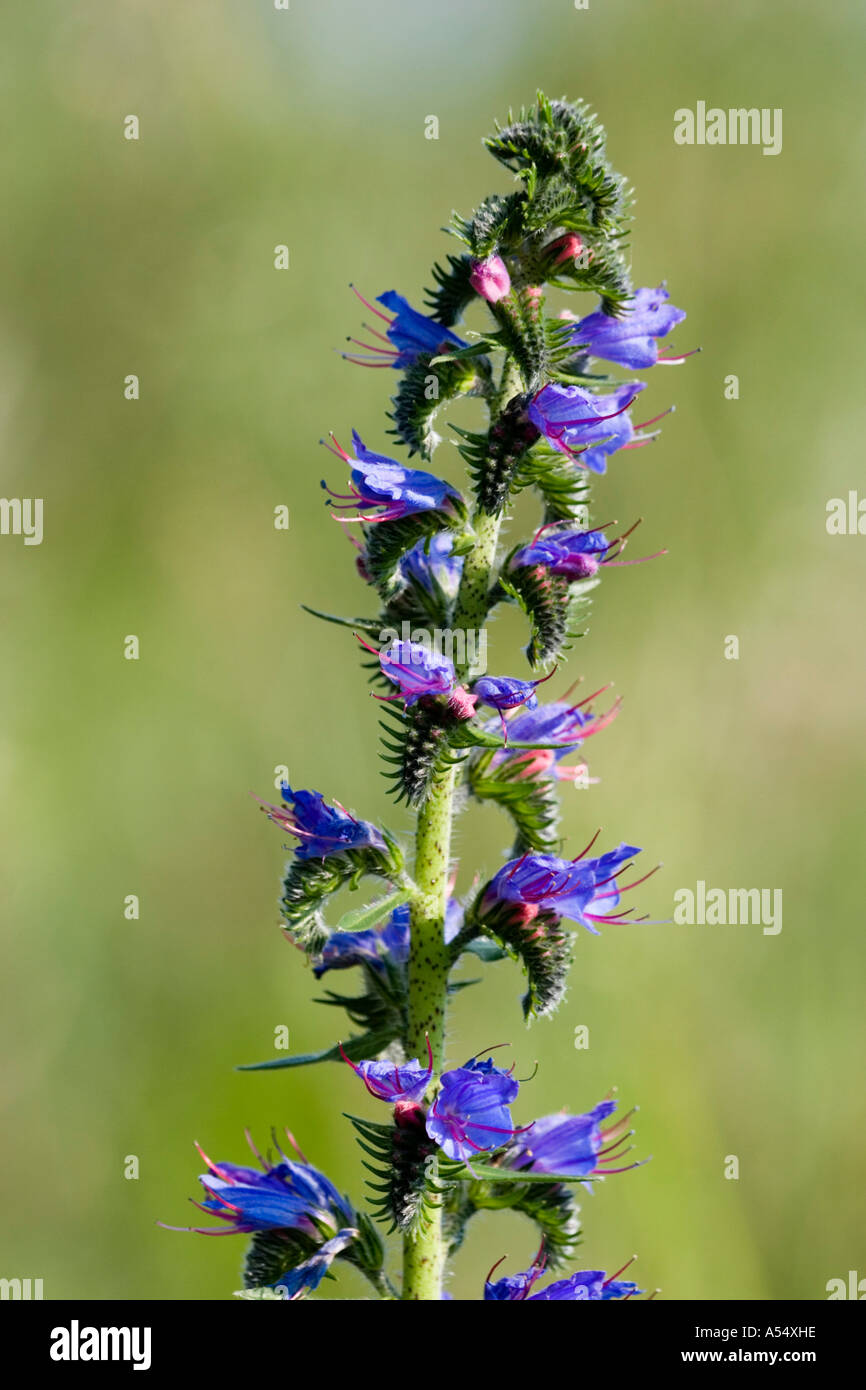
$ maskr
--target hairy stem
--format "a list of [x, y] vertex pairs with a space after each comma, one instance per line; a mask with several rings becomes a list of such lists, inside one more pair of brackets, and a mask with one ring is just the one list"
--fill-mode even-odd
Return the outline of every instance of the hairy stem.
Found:
[[[490, 603], [491, 577], [495, 561], [501, 516], [478, 510], [473, 520], [477, 540], [475, 546], [465, 559], [462, 580], [454, 617], [454, 628], [465, 631], [474, 630], [479, 635], [486, 621]], [[483, 652], [486, 646], [478, 640], [473, 643], [465, 643], [465, 651]], [[461, 680], [479, 673], [459, 666], [456, 674]]]
[[[411, 940], [408, 968], [408, 1057], [424, 1059], [429, 1041], [436, 1076], [443, 1065], [448, 978], [453, 956], [443, 940], [450, 861], [455, 771], [452, 767], [435, 784], [417, 817], [414, 877], [416, 888], [410, 908]], [[454, 617], [455, 628], [480, 632], [486, 621], [501, 518], [478, 508], [473, 520], [477, 543], [466, 557]], [[432, 1210], [429, 1224], [404, 1241], [403, 1300], [440, 1301], [445, 1258], [440, 1211]], [[435, 1158], [427, 1172], [435, 1183], [437, 1171]], [[457, 668], [458, 679], [464, 680], [473, 672]], [[479, 650], [479, 644], [466, 644], [466, 650]], [[510, 379], [507, 363], [502, 380]]]
[[[443, 1064], [447, 985], [452, 956], [443, 939], [450, 857], [454, 769], [449, 769], [435, 785], [417, 820], [415, 871], [416, 893], [411, 905], [411, 942], [408, 969], [409, 1009], [408, 1056], [424, 1059], [429, 1042], [435, 1074], [440, 1073]], [[444, 1258], [440, 1211], [433, 1210], [428, 1225], [404, 1240], [403, 1300], [440, 1301]], [[436, 1164], [434, 1159], [428, 1171], [431, 1180], [436, 1181]]]

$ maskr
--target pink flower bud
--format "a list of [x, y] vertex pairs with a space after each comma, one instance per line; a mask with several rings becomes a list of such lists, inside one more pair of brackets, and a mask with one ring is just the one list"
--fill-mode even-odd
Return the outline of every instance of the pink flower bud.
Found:
[[449, 699], [449, 709], [460, 719], [464, 720], [472, 718], [475, 712], [475, 706], [477, 702], [477, 696], [468, 692], [464, 686], [459, 685], [452, 693]]
[[470, 283], [476, 292], [490, 303], [494, 303], [505, 297], [511, 289], [511, 280], [504, 262], [498, 255], [494, 254], [483, 260], [474, 262], [470, 275]]
[[[578, 234], [568, 233], [551, 242], [546, 248], [547, 254], [552, 257], [552, 265], [559, 265], [569, 261], [574, 261], [583, 254], [584, 244]], [[592, 259], [593, 253], [589, 250], [587, 258]]]

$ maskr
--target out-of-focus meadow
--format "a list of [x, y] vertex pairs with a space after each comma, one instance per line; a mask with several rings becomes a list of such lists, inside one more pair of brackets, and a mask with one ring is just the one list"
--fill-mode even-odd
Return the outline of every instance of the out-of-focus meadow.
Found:
[[[203, 0], [58, 4], [35, 0], [3, 17], [2, 494], [45, 498], [43, 545], [1, 537], [4, 887], [3, 1276], [43, 1277], [46, 1298], [225, 1298], [236, 1288], [244, 1238], [210, 1241], [157, 1228], [193, 1218], [198, 1139], [212, 1156], [244, 1161], [243, 1130], [290, 1124], [312, 1160], [360, 1197], [360, 1156], [341, 1110], [384, 1118], [344, 1066], [250, 1076], [232, 1068], [273, 1054], [274, 1027], [288, 1025], [295, 1051], [330, 1043], [336, 1018], [312, 1002], [313, 978], [276, 928], [283, 837], [258, 814], [248, 792], [270, 795], [277, 764], [365, 816], [407, 829], [379, 777], [375, 720], [351, 634], [303, 615], [300, 601], [349, 615], [370, 610], [345, 534], [324, 512], [318, 479], [341, 471], [316, 443], [329, 427], [382, 448], [391, 374], [349, 367], [335, 352], [363, 317], [348, 281], [372, 295], [394, 286], [420, 304], [432, 261], [452, 249], [440, 226], [510, 180], [479, 143], [496, 118], [542, 89], [591, 101], [607, 124], [611, 159], [635, 184], [634, 282], [667, 283], [688, 313], [675, 345], [705, 349], [684, 366], [650, 372], [640, 418], [678, 403], [656, 446], [618, 456], [596, 490], [596, 517], [644, 518], [640, 553], [668, 546], [667, 559], [609, 575], [568, 670], [624, 694], [622, 716], [588, 747], [595, 788], [566, 792], [564, 830], [576, 853], [598, 824], [665, 864], [638, 896], [654, 920], [672, 917], [674, 890], [695, 885], [783, 889], [784, 927], [648, 925], [580, 935], [568, 1001], [554, 1022], [522, 1027], [517, 967], [501, 963], [456, 1003], [451, 1061], [507, 1040], [525, 1076], [518, 1122], [562, 1105], [584, 1110], [615, 1084], [625, 1108], [639, 1101], [639, 1151], [654, 1161], [586, 1196], [584, 1264], [613, 1270], [638, 1250], [641, 1282], [671, 1298], [824, 1298], [827, 1279], [866, 1267], [863, 1233], [863, 590], [866, 538], [826, 534], [825, 503], [864, 484], [862, 362], [864, 124], [857, 86], [864, 55], [864, 14], [857, 5], [640, 3], [492, 0], [407, 5], [399, 0], [292, 0], [291, 9]], [[676, 146], [672, 113], [697, 104], [784, 109], [784, 148]], [[523, 1268], [536, 1244], [522, 1217], [481, 1216], [455, 1262], [454, 1296], [477, 1298], [485, 1270], [506, 1251]], [[460, 821], [461, 887], [500, 864], [507, 826], [492, 807]], [[520, 623], [508, 616], [491, 629], [490, 670], [523, 674]], [[460, 456], [443, 443], [434, 466], [460, 484]], [[276, 244], [290, 246], [290, 270], [273, 269]], [[124, 400], [124, 377], [140, 376], [140, 400]], [[126, 115], [140, 117], [140, 140], [123, 139]], [[288, 533], [273, 528], [278, 504], [292, 511]], [[126, 635], [140, 638], [140, 660], [123, 659]], [[128, 894], [140, 896], [140, 919], [123, 917]], [[589, 1027], [590, 1049], [574, 1048], [577, 1026]], [[727, 636], [739, 637], [739, 660], [724, 657]], [[350, 1275], [333, 1292], [363, 1296]]]

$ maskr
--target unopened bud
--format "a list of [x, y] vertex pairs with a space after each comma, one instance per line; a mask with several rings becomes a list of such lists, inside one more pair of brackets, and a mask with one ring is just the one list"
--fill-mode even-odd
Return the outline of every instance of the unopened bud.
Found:
[[509, 293], [511, 288], [511, 280], [505, 264], [500, 256], [494, 254], [484, 259], [473, 263], [469, 279], [473, 289], [482, 297], [492, 304], [499, 301]]

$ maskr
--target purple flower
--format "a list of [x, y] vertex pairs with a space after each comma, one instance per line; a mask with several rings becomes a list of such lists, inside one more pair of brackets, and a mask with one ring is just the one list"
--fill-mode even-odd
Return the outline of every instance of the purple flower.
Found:
[[397, 1102], [419, 1104], [430, 1084], [433, 1073], [432, 1050], [428, 1038], [428, 1065], [426, 1069], [421, 1067], [418, 1058], [400, 1065], [383, 1061], [363, 1061], [358, 1064], [353, 1063], [341, 1049], [342, 1056], [355, 1073], [361, 1078], [370, 1094], [377, 1099], [396, 1104]]
[[295, 849], [296, 857], [301, 860], [320, 858], [346, 851], [370, 848], [385, 852], [386, 845], [380, 831], [373, 824], [355, 818], [341, 806], [327, 804], [320, 792], [305, 790], [294, 791], [287, 782], [281, 785], [281, 797], [290, 809], [286, 810], [264, 802], [260, 803], [271, 821], [300, 839], [301, 843]]
[[209, 1171], [199, 1179], [208, 1197], [203, 1203], [193, 1202], [200, 1209], [226, 1223], [223, 1227], [167, 1228], [192, 1230], [209, 1236], [272, 1230], [295, 1230], [320, 1241], [323, 1229], [335, 1231], [356, 1219], [352, 1207], [327, 1178], [303, 1159], [299, 1162], [289, 1159], [277, 1145], [282, 1161], [274, 1166], [256, 1153], [263, 1170], [229, 1163], [213, 1163], [199, 1147], [199, 1152]]
[[511, 288], [511, 280], [506, 266], [500, 255], [492, 254], [484, 259], [473, 262], [469, 278], [472, 288], [482, 297], [489, 302], [494, 303], [507, 296]]
[[606, 1276], [605, 1271], [582, 1271], [548, 1285], [537, 1293], [530, 1292], [544, 1272], [546, 1262], [540, 1257], [528, 1270], [513, 1276], [506, 1276], [493, 1283], [491, 1277], [497, 1266], [491, 1271], [485, 1284], [484, 1297], [485, 1301], [599, 1301], [622, 1298], [626, 1299], [643, 1292], [633, 1283], [617, 1280], [615, 1276]]
[[501, 1148], [519, 1131], [513, 1127], [508, 1107], [518, 1095], [519, 1084], [510, 1073], [496, 1067], [492, 1061], [472, 1059], [463, 1067], [444, 1072], [440, 1078], [440, 1088], [426, 1115], [418, 1106], [432, 1078], [432, 1052], [428, 1038], [429, 1069], [423, 1070], [416, 1059], [401, 1066], [385, 1062], [362, 1062], [356, 1065], [343, 1055], [374, 1097], [394, 1104], [401, 1122], [424, 1125], [427, 1134], [449, 1158], [467, 1163], [478, 1153]]
[[511, 561], [512, 568], [529, 568], [540, 565], [550, 573], [574, 582], [594, 576], [608, 553], [616, 543], [608, 540], [601, 530], [559, 530], [543, 536], [540, 531], [534, 541], [516, 552]]
[[403, 556], [400, 562], [400, 571], [404, 578], [415, 583], [429, 593], [435, 595], [440, 592], [450, 601], [456, 597], [463, 571], [464, 557], [453, 555], [453, 537], [449, 532], [443, 531], [421, 540]]
[[465, 1066], [441, 1074], [441, 1087], [428, 1113], [426, 1125], [427, 1132], [449, 1158], [469, 1163], [476, 1154], [501, 1147], [515, 1132], [507, 1106], [518, 1096], [519, 1084], [510, 1073], [496, 1067], [489, 1058], [483, 1062], [472, 1058]]
[[[601, 1177], [627, 1170], [618, 1166], [628, 1149], [623, 1150], [621, 1146], [633, 1133], [628, 1127], [630, 1113], [603, 1131], [600, 1124], [616, 1110], [616, 1101], [604, 1100], [586, 1114], [572, 1116], [563, 1112], [539, 1118], [526, 1130], [517, 1136], [510, 1146], [505, 1162], [509, 1168], [549, 1174], [584, 1178], [592, 1176]], [[627, 1168], [638, 1166], [630, 1163]]]
[[335, 511], [356, 510], [359, 514], [354, 517], [335, 517], [339, 522], [362, 521], [370, 523], [397, 519], [417, 513], [438, 510], [455, 517], [463, 514], [463, 503], [459, 493], [449, 484], [425, 471], [405, 468], [393, 459], [367, 450], [356, 430], [352, 432], [354, 457], [348, 454], [334, 439], [332, 451], [351, 467], [351, 494], [338, 494], [331, 491], [323, 481], [321, 486], [331, 494], [329, 504]]
[[460, 901], [451, 896], [447, 901], [444, 925], [444, 939], [446, 944], [450, 944], [456, 937], [462, 929], [464, 921], [464, 911]]
[[338, 1231], [334, 1237], [327, 1241], [310, 1257], [288, 1271], [271, 1286], [276, 1289], [285, 1289], [288, 1294], [288, 1301], [296, 1301], [317, 1288], [328, 1271], [335, 1257], [348, 1247], [360, 1234], [356, 1228], [345, 1228]]
[[639, 288], [628, 302], [625, 313], [617, 319], [598, 310], [577, 322], [570, 337], [575, 346], [585, 346], [592, 355], [629, 368], [647, 368], [659, 361], [672, 363], [682, 361], [683, 357], [659, 358], [657, 339], [664, 336], [685, 319], [687, 313], [670, 304], [668, 292], [663, 283], [658, 288]]
[[332, 932], [320, 955], [313, 961], [313, 973], [317, 980], [331, 969], [346, 969], [363, 963], [380, 972], [389, 964], [402, 967], [408, 959], [410, 939], [409, 910], [408, 903], [395, 908], [384, 928], [373, 928], [356, 932]]
[[[387, 965], [403, 967], [408, 960], [411, 940], [409, 904], [404, 904], [393, 910], [384, 928], [373, 928], [357, 932], [332, 932], [320, 955], [313, 961], [313, 973], [317, 980], [331, 969], [344, 969], [363, 964], [381, 972]], [[444, 939], [447, 945], [456, 937], [463, 925], [463, 908], [456, 898], [448, 898], [444, 927]]]
[[[486, 887], [481, 904], [481, 915], [493, 917], [502, 910], [514, 909], [508, 914], [525, 924], [531, 923], [540, 912], [550, 914], [558, 920], [565, 919], [579, 923], [592, 933], [599, 935], [595, 922], [622, 921], [622, 914], [614, 912], [622, 896], [615, 880], [624, 863], [641, 851], [636, 847], [622, 844], [616, 849], [596, 858], [567, 861], [548, 854], [528, 854], [505, 865]], [[627, 885], [627, 891], [643, 880]]]
[[539, 566], [550, 574], [575, 582], [595, 576], [601, 565], [619, 567], [640, 563], [659, 557], [667, 553], [665, 549], [648, 556], [625, 560], [618, 558], [639, 521], [628, 530], [612, 540], [608, 539], [601, 530], [550, 529], [558, 523], [543, 526], [532, 542], [515, 553], [510, 566], [515, 569]]
[[456, 683], [455, 669], [451, 659], [419, 643], [396, 640], [382, 652], [378, 653], [382, 672], [388, 679], [398, 686], [399, 696], [383, 698], [402, 698], [408, 707], [424, 696], [450, 695]]
[[382, 342], [389, 342], [390, 347], [377, 346], [351, 339], [366, 355], [343, 353], [343, 357], [360, 365], [406, 369], [423, 356], [434, 356], [448, 353], [467, 346], [462, 339], [434, 319], [415, 310], [403, 296], [392, 290], [377, 297], [377, 301], [393, 314], [393, 318], [383, 313], [361, 295], [353, 286], [354, 293], [372, 313], [386, 324], [385, 336], [370, 325], [365, 325], [368, 331]]
[[360, 964], [367, 964], [375, 968], [380, 968], [384, 959], [384, 952], [379, 950], [382, 939], [382, 933], [375, 929], [358, 932], [346, 932], [336, 931], [331, 934], [321, 953], [313, 962], [313, 974], [317, 980], [330, 970], [339, 970], [353, 967]]
[[[604, 687], [577, 705], [570, 705], [565, 701], [539, 704], [518, 713], [508, 724], [509, 736], [517, 743], [561, 743], [561, 747], [531, 750], [503, 750], [495, 753], [492, 762], [494, 768], [508, 763], [516, 781], [549, 774], [558, 780], [576, 781], [587, 776], [586, 764], [560, 768], [559, 761], [578, 749], [584, 740], [605, 728], [618, 714], [622, 698], [616, 699], [609, 710], [598, 716], [582, 708], [604, 691]], [[494, 732], [497, 726], [494, 720], [486, 726], [486, 732]]]
[[535, 691], [538, 685], [549, 679], [554, 674], [553, 670], [548, 676], [531, 681], [524, 681], [517, 678], [503, 677], [482, 677], [474, 683], [472, 692], [481, 703], [499, 711], [504, 743], [508, 742], [508, 729], [505, 719], [505, 712], [523, 705], [531, 711], [539, 704]]
[[[634, 443], [634, 427], [627, 412], [636, 395], [645, 388], [645, 382], [624, 383], [607, 396], [599, 396], [579, 386], [550, 383], [538, 392], [528, 407], [528, 415], [535, 426], [555, 448], [571, 457], [580, 465], [598, 473], [605, 473], [607, 456]], [[636, 442], [648, 442], [648, 436]]]

